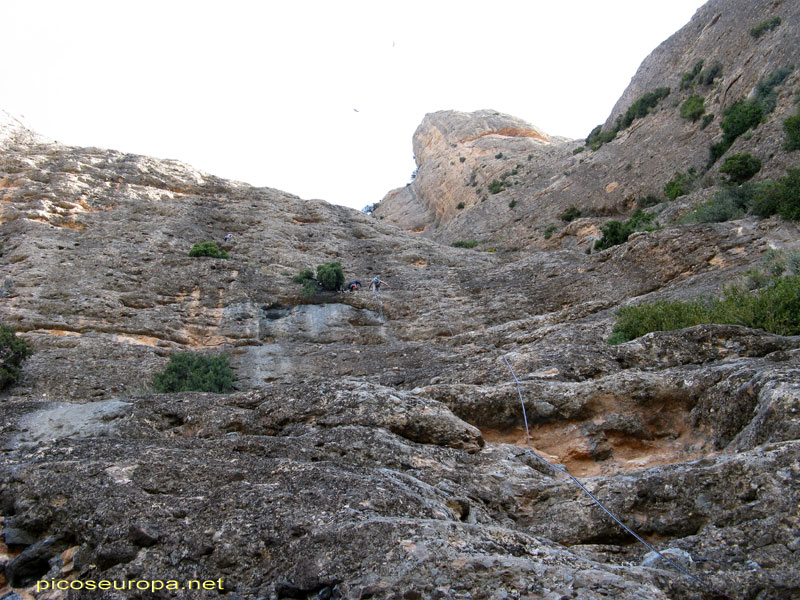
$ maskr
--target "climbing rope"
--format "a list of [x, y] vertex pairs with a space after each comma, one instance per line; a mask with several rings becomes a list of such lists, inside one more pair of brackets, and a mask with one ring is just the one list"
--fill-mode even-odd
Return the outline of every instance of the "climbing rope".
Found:
[[705, 583], [678, 565], [652, 546], [628, 527], [608, 509], [576, 478], [564, 468], [553, 464], [537, 454], [533, 449], [530, 443], [529, 429], [525, 405], [521, 390], [521, 384], [509, 362], [504, 354], [503, 358], [511, 373], [516, 385], [522, 408], [526, 434], [526, 439], [527, 451], [535, 458], [555, 471], [566, 475], [574, 482], [607, 514], [626, 531], [634, 537], [651, 551], [655, 553], [661, 558], [680, 572], [687, 576], [700, 585], [706, 587]]

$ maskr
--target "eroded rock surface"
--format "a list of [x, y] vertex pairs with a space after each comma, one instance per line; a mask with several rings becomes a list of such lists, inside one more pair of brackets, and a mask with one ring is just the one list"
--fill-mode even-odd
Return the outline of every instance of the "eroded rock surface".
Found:
[[[800, 43], [800, 12], [796, 1], [711, 0], [699, 9], [690, 22], [665, 41], [645, 59], [603, 126], [607, 132], [641, 97], [660, 88], [669, 88], [670, 94], [618, 133], [614, 139], [593, 151], [584, 139], [567, 140], [498, 112], [485, 110], [469, 114], [446, 110], [427, 115], [414, 135], [413, 144], [419, 174], [408, 186], [389, 192], [373, 214], [406, 230], [447, 243], [476, 240], [481, 250], [556, 248], [565, 247], [588, 250], [600, 235], [600, 226], [610, 218], [624, 219], [639, 205], [652, 206], [662, 225], [670, 225], [719, 190], [726, 177], [720, 171], [723, 159], [709, 165], [709, 147], [723, 138], [722, 123], [725, 111], [738, 100], [757, 98], [764, 82], [781, 70], [789, 71], [768, 103], [775, 106], [759, 126], [736, 139], [726, 155], [749, 152], [764, 164], [754, 181], [783, 176], [789, 168], [797, 166], [796, 152], [786, 151], [783, 120], [795, 114], [800, 72], [796, 67], [796, 49]], [[678, 172], [692, 176], [688, 195], [668, 204], [663, 187]], [[691, 96], [702, 98], [706, 120], [681, 118], [681, 106]], [[700, 64], [703, 74], [716, 67], [717, 76], [707, 84], [698, 81], [688, 86], [683, 76]], [[761, 23], [779, 19], [781, 24], [757, 37], [749, 32]], [[559, 218], [569, 208], [580, 209], [581, 217], [569, 223]]]
[[[170, 592], [35, 592], [36, 580], [224, 580], [224, 589], [191, 596], [213, 598], [469, 598], [778, 599], [800, 595], [800, 340], [733, 325], [708, 325], [650, 334], [616, 347], [606, 344], [618, 307], [633, 303], [714, 295], [762, 262], [767, 251], [800, 251], [799, 227], [776, 219], [685, 225], [676, 222], [680, 213], [709, 189], [659, 209], [666, 228], [634, 234], [626, 244], [587, 254], [602, 218], [582, 217], [544, 241], [540, 227], [585, 192], [581, 209], [615, 211], [683, 158], [666, 147], [660, 172], [633, 136], [654, 136], [676, 118], [664, 106], [581, 162], [573, 145], [506, 115], [437, 113], [427, 118], [413, 139], [421, 170], [415, 183], [395, 194], [420, 194], [415, 203], [387, 203], [374, 216], [214, 177], [177, 162], [49, 143], [9, 117], [0, 121], [0, 234], [2, 238], [0, 320], [15, 327], [37, 352], [24, 363], [23, 380], [0, 395], [0, 598], [172, 598]], [[180, 351], [227, 352], [236, 375], [234, 393], [155, 394], [149, 382]], [[691, 48], [691, 32], [717, 32], [722, 46], [738, 35], [730, 23], [744, 3], [713, 1], [645, 64], [630, 89], [646, 89], [657, 70], [674, 79], [696, 58], [689, 49], [674, 65], [676, 47]], [[363, 283], [376, 274], [390, 284], [380, 294], [325, 292], [304, 300], [292, 278], [299, 270], [335, 260]], [[629, 536], [569, 479], [531, 454], [565, 467], [617, 516], [696, 578], [686, 577]], [[785, 21], [757, 64], [771, 69], [795, 34], [796, 2], [762, 3], [763, 16], [779, 11]], [[482, 202], [480, 191], [518, 159], [518, 183]], [[228, 260], [188, 257], [193, 243], [216, 240], [231, 254]], [[686, 152], [699, 153], [713, 131], [685, 137]], [[483, 236], [493, 239], [474, 250], [439, 243]], [[643, 160], [627, 178], [622, 152], [636, 152]], [[577, 181], [564, 180], [563, 160], [582, 166]], [[775, 115], [786, 115], [788, 97], [781, 91]], [[524, 397], [530, 437], [529, 449], [519, 392]], [[522, 202], [533, 189], [540, 204]], [[758, 81], [749, 71], [736, 81]]]

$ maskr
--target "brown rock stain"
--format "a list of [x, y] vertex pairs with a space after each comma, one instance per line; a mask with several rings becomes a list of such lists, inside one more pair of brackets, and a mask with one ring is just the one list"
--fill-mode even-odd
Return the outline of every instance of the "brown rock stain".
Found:
[[538, 132], [532, 130], [510, 127], [504, 127], [497, 129], [484, 132], [472, 137], [461, 139], [459, 143], [464, 143], [471, 142], [483, 137], [491, 135], [497, 135], [507, 137], [526, 137], [536, 139], [545, 142], [550, 142], [550, 138]]
[[[581, 476], [611, 475], [655, 466], [695, 460], [715, 454], [710, 448], [710, 436], [704, 431], [693, 428], [689, 421], [689, 409], [681, 399], [661, 400], [656, 407], [630, 406], [636, 403], [630, 399], [604, 394], [593, 397], [586, 407], [590, 414], [578, 423], [561, 421], [530, 426], [530, 446], [542, 457], [554, 464], [564, 464], [572, 475]], [[524, 427], [513, 427], [504, 430], [484, 428], [480, 430], [487, 443], [505, 443], [523, 447], [527, 446]], [[613, 418], [622, 414], [633, 415], [641, 424], [640, 430], [632, 432], [621, 431], [625, 426], [615, 425]], [[610, 448], [610, 453], [606, 458], [598, 459], [593, 455], [592, 447], [598, 440], [604, 448]]]

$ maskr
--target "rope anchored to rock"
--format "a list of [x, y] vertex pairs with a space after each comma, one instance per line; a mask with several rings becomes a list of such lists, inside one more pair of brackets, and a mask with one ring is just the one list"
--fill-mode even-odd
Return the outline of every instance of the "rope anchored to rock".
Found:
[[528, 422], [526, 410], [521, 388], [521, 384], [507, 358], [502, 356], [515, 382], [522, 408], [526, 434], [526, 438], [527, 452], [539, 461], [550, 467], [553, 471], [567, 475], [572, 481], [580, 487], [582, 491], [619, 525], [651, 551], [655, 553], [667, 563], [703, 587], [708, 587], [705, 583], [678, 565], [652, 546], [628, 527], [607, 508], [576, 478], [563, 467], [551, 463], [536, 453], [530, 443], [530, 438]]

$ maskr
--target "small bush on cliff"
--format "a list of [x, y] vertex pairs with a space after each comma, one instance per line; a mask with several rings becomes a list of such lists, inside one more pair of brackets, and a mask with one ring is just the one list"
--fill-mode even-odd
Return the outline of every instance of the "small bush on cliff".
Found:
[[693, 95], [685, 100], [680, 109], [680, 117], [694, 121], [696, 121], [705, 113], [704, 100], [701, 96]]
[[656, 105], [671, 92], [669, 87], [659, 87], [652, 91], [644, 94], [635, 100], [628, 108], [625, 112], [617, 117], [614, 127], [610, 130], [604, 131], [602, 125], [599, 125], [592, 130], [585, 140], [587, 145], [593, 151], [598, 149], [604, 144], [614, 139], [619, 131], [626, 129], [634, 120], [647, 116]]
[[694, 66], [692, 71], [683, 73], [680, 84], [680, 90], [684, 90], [693, 86], [697, 77], [700, 73], [702, 69], [704, 64], [704, 60], [700, 59]]
[[632, 340], [654, 331], [666, 331], [684, 328], [708, 322], [708, 311], [706, 306], [701, 302], [658, 301], [653, 303], [624, 307], [616, 311], [616, 322], [611, 334], [607, 340], [608, 344], [615, 345]]
[[501, 192], [505, 189], [505, 182], [495, 179], [493, 179], [491, 183], [487, 187], [488, 191], [492, 194], [497, 194]]
[[699, 205], [693, 212], [683, 219], [684, 223], [698, 222], [696, 223], [722, 222], [742, 218], [751, 206], [761, 184], [746, 183], [748, 184], [727, 186], [715, 194], [713, 198]]
[[793, 68], [789, 67], [784, 67], [775, 70], [757, 84], [756, 89], [756, 93], [754, 101], [762, 108], [764, 115], [770, 114], [775, 108], [777, 104], [777, 93], [774, 89], [778, 86], [792, 73]]
[[781, 24], [782, 20], [779, 16], [774, 17], [774, 18], [762, 21], [750, 30], [750, 35], [757, 39], [769, 31], [771, 31]]
[[452, 247], [461, 248], [473, 248], [478, 245], [478, 240], [466, 240], [464, 241], [456, 241], [451, 244]]
[[622, 116], [617, 119], [616, 126], [618, 130], [622, 130], [628, 127], [635, 119], [644, 117], [664, 98], [670, 93], [670, 88], [666, 87], [659, 87], [652, 91], [644, 94], [635, 101], [626, 111]]
[[724, 140], [732, 144], [735, 139], [744, 133], [749, 129], [757, 127], [760, 123], [763, 117], [764, 112], [762, 107], [758, 103], [739, 100], [733, 104], [723, 113], [724, 117], [720, 125], [724, 133]]
[[302, 285], [302, 293], [303, 297], [308, 298], [312, 297], [317, 292], [317, 284], [314, 278], [314, 272], [310, 269], [303, 269], [296, 274], [292, 279], [293, 282]]
[[664, 185], [664, 195], [670, 200], [674, 200], [678, 197], [688, 194], [693, 183], [696, 177], [696, 171], [691, 167], [687, 173], [676, 172], [671, 180]]
[[716, 61], [704, 69], [701, 73], [699, 73], [695, 81], [699, 84], [709, 86], [718, 78], [722, 75], [723, 69], [722, 62]]
[[651, 231], [657, 228], [651, 225], [654, 219], [654, 215], [650, 213], [645, 213], [642, 209], [637, 208], [628, 220], [623, 222], [615, 220], [611, 220], [605, 223], [601, 228], [603, 235], [594, 245], [594, 250], [599, 251], [624, 243], [628, 240], [629, 236], [636, 231]]
[[0, 390], [4, 389], [20, 380], [21, 374], [21, 363], [34, 352], [26, 340], [18, 337], [13, 329], [4, 325], [0, 325]]
[[800, 150], [800, 114], [786, 118], [783, 122], [783, 126], [786, 133], [786, 138], [785, 149], [791, 151]]
[[225, 354], [212, 356], [189, 352], [174, 354], [164, 372], [157, 374], [153, 379], [153, 386], [160, 393], [175, 393], [187, 391], [222, 393], [231, 391], [233, 387], [234, 374], [229, 364], [229, 357]]
[[760, 160], [748, 153], [741, 153], [728, 156], [719, 171], [729, 176], [730, 181], [737, 183], [742, 183], [752, 178], [761, 168], [762, 164]]
[[715, 163], [731, 146], [737, 138], [749, 129], [757, 127], [762, 121], [764, 114], [764, 109], [755, 101], [738, 100], [725, 110], [720, 125], [723, 131], [723, 139], [719, 142], [712, 145], [710, 149], [709, 162], [709, 167]]
[[604, 144], [614, 139], [618, 131], [615, 127], [604, 132], [601, 125], [597, 125], [590, 133], [585, 140], [588, 147], [594, 151], [600, 148]]
[[560, 214], [560, 219], [565, 222], [570, 222], [582, 216], [581, 210], [571, 204], [565, 211]]
[[189, 257], [210, 257], [215, 258], [228, 259], [230, 255], [225, 251], [220, 249], [215, 242], [208, 241], [195, 244], [189, 252]]
[[317, 280], [324, 289], [330, 291], [335, 291], [341, 289], [345, 280], [341, 264], [338, 262], [329, 262], [317, 266]]
[[800, 167], [788, 170], [787, 175], [776, 180], [762, 183], [753, 203], [753, 211], [757, 216], [768, 217], [776, 213], [786, 220], [800, 220]]
[[708, 300], [700, 299], [686, 302], [664, 301], [621, 308], [616, 314], [617, 321], [607, 343], [617, 344], [634, 339], [653, 331], [663, 331], [679, 329], [705, 323], [732, 324], [763, 330], [781, 335], [800, 335], [800, 276], [774, 277], [764, 289], [752, 291], [736, 286], [725, 287], [722, 298]]

